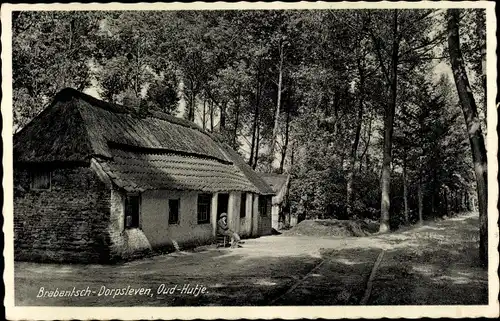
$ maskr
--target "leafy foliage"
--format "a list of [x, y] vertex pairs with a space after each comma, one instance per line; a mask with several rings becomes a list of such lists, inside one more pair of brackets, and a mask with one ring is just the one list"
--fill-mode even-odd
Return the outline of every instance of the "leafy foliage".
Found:
[[[471, 195], [472, 184], [471, 159], [465, 129], [455, 95], [446, 77], [432, 78], [437, 63], [445, 63], [443, 13], [438, 10], [268, 10], [228, 11], [17, 12], [13, 17], [14, 123], [18, 130], [43, 109], [57, 91], [68, 86], [81, 90], [93, 88], [106, 100], [185, 117], [201, 124], [204, 129], [220, 133], [221, 138], [241, 152], [254, 169], [291, 173], [290, 201], [292, 214], [304, 217], [347, 218], [347, 194], [352, 192], [352, 216], [376, 219], [380, 216], [380, 174], [384, 157], [384, 116], [393, 106], [395, 115], [391, 157], [391, 226], [397, 226], [403, 222], [403, 203], [405, 186], [412, 220], [416, 220], [418, 184], [423, 184], [427, 218], [442, 215], [459, 208], [452, 208], [452, 199], [462, 194]], [[480, 95], [485, 95], [481, 81], [484, 39], [484, 11], [468, 10], [461, 16], [472, 28], [464, 31], [463, 51], [468, 68], [474, 73], [473, 90]], [[395, 64], [397, 78], [390, 74], [391, 64]], [[352, 182], [352, 191], [348, 192], [349, 178]], [[395, 97], [395, 106], [390, 105], [391, 97]], [[406, 182], [403, 176], [403, 166], [407, 172]], [[394, 30], [394, 12], [398, 25]], [[278, 95], [281, 99], [277, 114]], [[273, 141], [277, 147], [271, 152]]]
[[80, 12], [20, 11], [13, 13], [13, 47], [12, 58], [13, 70], [14, 130], [19, 130], [46, 106], [47, 102], [62, 88], [71, 87], [81, 90], [91, 85], [92, 73], [89, 65], [89, 61], [96, 49], [95, 38], [99, 28], [100, 15], [95, 13]]

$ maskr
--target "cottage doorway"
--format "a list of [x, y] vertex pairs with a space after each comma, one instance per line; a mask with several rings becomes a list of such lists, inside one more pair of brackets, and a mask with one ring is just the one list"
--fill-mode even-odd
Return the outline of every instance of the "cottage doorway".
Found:
[[218, 194], [217, 211], [217, 219], [219, 219], [221, 214], [224, 213], [229, 214], [228, 211], [228, 206], [229, 194], [221, 193], [223, 194]]

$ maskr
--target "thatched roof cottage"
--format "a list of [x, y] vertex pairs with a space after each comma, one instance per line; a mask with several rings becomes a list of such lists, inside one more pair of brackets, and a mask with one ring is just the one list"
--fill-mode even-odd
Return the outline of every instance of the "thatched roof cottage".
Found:
[[227, 211], [230, 225], [244, 237], [271, 234], [270, 200], [273, 192], [269, 185], [245, 163], [237, 153], [216, 137], [204, 131], [193, 123], [158, 112], [138, 113], [133, 108], [107, 103], [72, 89], [65, 89], [58, 93], [51, 104], [14, 137], [14, 175], [15, 197], [14, 203], [15, 257], [20, 260], [87, 262], [106, 262], [134, 257], [155, 249], [192, 246], [211, 242], [215, 238], [217, 216]]

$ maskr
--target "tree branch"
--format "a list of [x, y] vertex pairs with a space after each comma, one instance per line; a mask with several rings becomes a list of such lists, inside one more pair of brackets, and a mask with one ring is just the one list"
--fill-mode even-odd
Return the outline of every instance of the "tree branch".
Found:
[[378, 59], [379, 59], [380, 66], [388, 84], [390, 84], [391, 83], [387, 68], [383, 62], [383, 59], [382, 54], [380, 49], [380, 45], [378, 39], [373, 33], [370, 29], [370, 34], [372, 38], [373, 43], [374, 43]]
[[[417, 59], [421, 61], [424, 60], [439, 60], [448, 59], [450, 58], [447, 54], [446, 56], [434, 57], [420, 57]], [[400, 61], [398, 65], [400, 65], [404, 63], [410, 62], [413, 60], [409, 59], [400, 60]]]
[[427, 47], [432, 45], [434, 46], [429, 49], [435, 48], [434, 47], [439, 44], [439, 41], [444, 40], [444, 36], [446, 35], [446, 31], [444, 31], [438, 35], [433, 39], [427, 42], [425, 42], [415, 47], [409, 49], [399, 55], [399, 58], [401, 58], [410, 53], [417, 50], [426, 48]]
[[415, 23], [419, 22], [431, 15], [433, 13], [439, 11], [435, 11], [431, 9], [429, 11], [423, 14], [407, 25], [407, 27], [401, 30], [400, 33], [401, 35], [405, 33], [409, 28], [415, 25]]

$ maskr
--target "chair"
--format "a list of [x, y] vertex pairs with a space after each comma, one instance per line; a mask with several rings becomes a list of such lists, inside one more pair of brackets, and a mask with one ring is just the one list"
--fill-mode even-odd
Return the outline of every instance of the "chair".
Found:
[[217, 248], [222, 246], [223, 247], [225, 248], [227, 243], [228, 246], [229, 244], [228, 236], [224, 235], [217, 234], [216, 243], [217, 241]]

